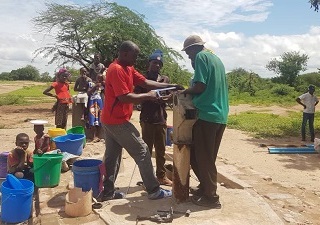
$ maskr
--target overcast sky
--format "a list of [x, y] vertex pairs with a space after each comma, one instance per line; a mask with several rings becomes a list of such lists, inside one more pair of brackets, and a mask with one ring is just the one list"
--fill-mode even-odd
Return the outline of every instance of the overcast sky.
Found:
[[[184, 39], [191, 34], [199, 34], [206, 43], [205, 46], [213, 50], [224, 62], [227, 72], [239, 67], [256, 73], [263, 77], [272, 77], [276, 75], [265, 69], [266, 64], [273, 58], [278, 57], [285, 52], [292, 51], [298, 51], [309, 56], [307, 72], [316, 72], [320, 62], [320, 14], [312, 10], [307, 0], [220, 0], [121, 0], [116, 2], [146, 16], [145, 20], [155, 29], [157, 34], [163, 38], [167, 45], [178, 51], [182, 48]], [[49, 59], [38, 58], [32, 63], [34, 49], [44, 46], [47, 40], [43, 40], [34, 30], [30, 20], [41, 10], [45, 9], [45, 0], [0, 0], [0, 72], [6, 72], [23, 67], [29, 64], [35, 66], [42, 72], [48, 72], [52, 75], [56, 69], [56, 65], [47, 66]], [[53, 0], [49, 2], [64, 4], [76, 4], [81, 5], [94, 3], [98, 1], [78, 0]], [[179, 63], [186, 66], [191, 71], [190, 61], [186, 58]], [[186, 56], [183, 51], [182, 56]]]

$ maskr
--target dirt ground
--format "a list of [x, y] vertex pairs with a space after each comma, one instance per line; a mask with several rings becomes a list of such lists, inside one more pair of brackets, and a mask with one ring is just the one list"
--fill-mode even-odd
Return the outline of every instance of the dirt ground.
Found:
[[[218, 165], [233, 165], [239, 170], [235, 172], [229, 171], [235, 176], [251, 185], [255, 190], [259, 194], [267, 201], [274, 210], [286, 223], [295, 224], [320, 224], [320, 187], [319, 183], [320, 171], [320, 155], [316, 154], [269, 154], [267, 147], [261, 147], [261, 143], [268, 145], [272, 143], [281, 144], [299, 145], [306, 144], [301, 142], [300, 138], [288, 137], [272, 140], [258, 140], [243, 132], [231, 129], [226, 129], [218, 156]], [[24, 132], [33, 137], [34, 135], [29, 119], [45, 119], [49, 121], [48, 127], [54, 127], [54, 115], [50, 110], [52, 104], [47, 104], [24, 106], [0, 106], [0, 133], [1, 147], [0, 152], [8, 151], [14, 147], [15, 136], [19, 132]], [[300, 110], [300, 107], [288, 108], [282, 108], [277, 106], [267, 107], [253, 107], [249, 105], [230, 106], [230, 114], [238, 113], [251, 110], [284, 115], [291, 110]], [[139, 112], [135, 111], [131, 121], [139, 128], [138, 121]], [[172, 111], [168, 111], [169, 117], [168, 124], [172, 123]], [[69, 122], [68, 127], [71, 127], [71, 117], [69, 117]], [[33, 142], [29, 146], [33, 148]]]

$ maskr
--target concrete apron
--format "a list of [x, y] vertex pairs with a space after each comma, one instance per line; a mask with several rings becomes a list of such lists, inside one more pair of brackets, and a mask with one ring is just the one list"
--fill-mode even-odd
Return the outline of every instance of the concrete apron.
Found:
[[[110, 225], [117, 224], [133, 224], [136, 220], [137, 216], [141, 216], [148, 217], [157, 214], [157, 210], [169, 210], [171, 206], [175, 211], [185, 212], [189, 209], [191, 213], [189, 217], [179, 214], [174, 214], [172, 224], [190, 225], [199, 224], [224, 224], [250, 224], [255, 225], [283, 224], [283, 222], [265, 201], [253, 190], [251, 186], [237, 179], [230, 174], [230, 167], [223, 166], [218, 168], [219, 176], [218, 175], [219, 183], [224, 183], [224, 186], [218, 186], [218, 192], [222, 206], [222, 209], [211, 209], [195, 205], [190, 201], [183, 203], [177, 204], [173, 198], [157, 200], [149, 200], [146, 193], [141, 186], [136, 185], [137, 182], [142, 180], [138, 171], [136, 168], [126, 199], [114, 200], [107, 202], [101, 209], [95, 210], [105, 222]], [[127, 156], [125, 160], [123, 172], [118, 175], [117, 182], [117, 186], [121, 191], [126, 192], [132, 173], [134, 166], [134, 162], [131, 157]], [[199, 184], [195, 179], [195, 175], [191, 173], [190, 186], [194, 187]], [[144, 220], [137, 224], [155, 224], [155, 222]], [[152, 159], [155, 166], [154, 157]], [[169, 158], [166, 162], [169, 163]], [[162, 188], [169, 188], [164, 186]], [[227, 178], [230, 175], [230, 179]]]
[[[232, 175], [236, 169], [231, 166], [222, 166], [218, 167], [219, 176], [218, 177], [219, 182], [224, 184], [218, 186], [218, 192], [222, 206], [222, 209], [212, 209], [195, 205], [190, 201], [178, 204], [175, 202], [174, 198], [170, 198], [158, 200], [149, 200], [142, 186], [136, 185], [141, 179], [139, 171], [136, 167], [131, 183], [129, 184], [135, 164], [132, 158], [124, 151], [122, 167], [118, 176], [116, 184], [120, 191], [124, 192], [129, 191], [125, 199], [115, 200], [104, 202], [102, 209], [95, 209], [89, 216], [75, 219], [81, 219], [81, 224], [108, 224], [112, 225], [121, 224], [135, 224], [137, 216], [144, 216], [148, 217], [156, 214], [158, 210], [169, 210], [171, 206], [174, 210], [184, 212], [190, 209], [191, 213], [188, 218], [181, 214], [174, 214], [172, 224], [190, 225], [199, 224], [224, 224], [249, 224], [256, 225], [283, 224], [283, 222], [265, 201], [249, 185]], [[59, 186], [54, 188], [46, 188], [40, 189], [40, 209], [41, 221], [45, 221], [45, 218], [55, 219], [52, 224], [68, 224], [69, 219], [64, 212], [65, 196], [68, 190], [66, 188], [73, 179], [71, 172], [63, 173]], [[191, 173], [190, 186], [195, 188], [198, 184], [193, 173]], [[144, 220], [137, 224], [155, 224], [155, 222]], [[172, 149], [168, 148], [168, 155], [172, 154]], [[167, 157], [167, 163], [172, 163], [171, 159]], [[155, 166], [155, 160], [153, 156], [153, 163]], [[163, 186], [163, 188], [171, 188]], [[53, 216], [58, 214], [59, 216]]]

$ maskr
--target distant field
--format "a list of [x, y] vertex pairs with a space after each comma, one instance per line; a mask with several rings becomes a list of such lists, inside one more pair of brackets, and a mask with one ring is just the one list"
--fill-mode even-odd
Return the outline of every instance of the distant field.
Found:
[[[56, 99], [43, 95], [43, 91], [51, 84], [49, 83], [38, 82], [26, 81], [0, 81], [0, 105], [20, 105], [27, 104], [25, 105], [33, 104], [39, 102], [54, 102]], [[75, 93], [73, 90], [73, 84], [71, 84], [70, 87], [71, 94], [74, 95]]]

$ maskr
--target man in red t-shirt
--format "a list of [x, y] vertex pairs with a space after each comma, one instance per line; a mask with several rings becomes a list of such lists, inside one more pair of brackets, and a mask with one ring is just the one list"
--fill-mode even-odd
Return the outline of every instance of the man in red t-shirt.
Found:
[[101, 201], [105, 201], [113, 199], [123, 198], [124, 194], [115, 192], [115, 182], [119, 171], [122, 153], [122, 148], [125, 148], [130, 155], [135, 161], [138, 166], [144, 184], [148, 193], [148, 199], [159, 199], [172, 196], [172, 191], [160, 188], [159, 182], [155, 176], [151, 159], [150, 153], [147, 146], [141, 137], [139, 132], [130, 121], [133, 110], [133, 103], [138, 104], [146, 100], [157, 101], [157, 96], [155, 91], [150, 91], [146, 93], [138, 94], [133, 93], [134, 86], [138, 85], [149, 90], [170, 87], [175, 87], [178, 89], [183, 89], [180, 85], [160, 83], [150, 80], [148, 80], [133, 67], [139, 53], [139, 47], [131, 41], [126, 41], [121, 44], [118, 57], [108, 68], [106, 76], [105, 89], [105, 100], [101, 118], [105, 132], [105, 142], [106, 148], [105, 153], [105, 157], [106, 176], [104, 182], [104, 190], [98, 199]]

